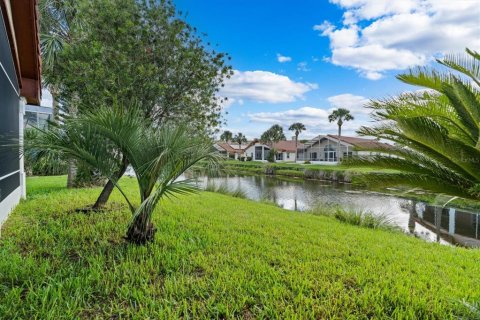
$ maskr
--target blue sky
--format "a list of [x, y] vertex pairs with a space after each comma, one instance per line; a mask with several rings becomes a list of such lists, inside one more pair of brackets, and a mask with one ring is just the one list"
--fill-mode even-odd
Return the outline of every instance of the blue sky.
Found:
[[236, 74], [221, 93], [231, 98], [230, 104], [225, 106], [227, 124], [224, 129], [229, 129], [235, 133], [241, 131], [250, 138], [257, 137], [272, 124], [279, 123], [286, 129], [291, 122], [300, 121], [306, 123], [307, 131], [302, 135], [306, 138], [322, 133], [335, 133], [335, 125], [328, 123], [326, 117], [333, 107], [347, 107], [354, 113], [356, 120], [345, 125], [345, 134], [354, 135], [359, 126], [371, 123], [368, 112], [363, 106], [369, 99], [380, 98], [416, 89], [405, 85], [394, 78], [396, 74], [416, 65], [431, 65], [434, 58], [450, 52], [460, 52], [466, 47], [480, 50], [480, 11], [477, 0], [329, 0], [276, 1], [270, 0], [175, 0], [176, 7], [187, 15], [187, 21], [208, 35], [206, 39], [233, 57], [231, 62]]

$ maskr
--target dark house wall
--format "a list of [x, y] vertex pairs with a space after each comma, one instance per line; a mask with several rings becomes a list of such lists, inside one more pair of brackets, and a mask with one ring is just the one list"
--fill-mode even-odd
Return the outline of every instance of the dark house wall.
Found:
[[6, 30], [3, 14], [0, 13], [0, 109], [0, 203], [16, 189], [20, 186], [19, 161], [19, 148], [11, 146], [18, 142], [19, 132], [19, 86], [17, 82], [16, 74]]

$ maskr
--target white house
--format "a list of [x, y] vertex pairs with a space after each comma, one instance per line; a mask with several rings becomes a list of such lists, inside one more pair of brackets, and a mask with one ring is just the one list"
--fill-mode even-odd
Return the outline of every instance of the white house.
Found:
[[[276, 158], [277, 162], [296, 162], [296, 144], [294, 140], [279, 141], [271, 146], [262, 143], [256, 139], [239, 146], [238, 144], [222, 142], [218, 142], [213, 145], [215, 149], [222, 154], [227, 155], [233, 159], [245, 158], [245, 160], [260, 161], [267, 161], [270, 150], [273, 148], [277, 151]], [[304, 147], [300, 142], [297, 147]]]
[[37, 0], [2, 0], [0, 4], [0, 226], [10, 212], [25, 194], [25, 175], [23, 167], [23, 159], [20, 155], [19, 147], [12, 147], [12, 140], [21, 141], [23, 137], [23, 117], [26, 104], [40, 105], [41, 91], [40, 64], [40, 55], [38, 31], [38, 21]]
[[368, 139], [356, 137], [341, 136], [339, 139], [337, 135], [319, 135], [304, 144], [298, 151], [298, 161], [306, 161], [323, 163], [328, 164], [337, 164], [338, 160], [354, 156], [371, 155], [374, 153], [367, 151], [362, 151], [362, 149], [369, 149], [381, 147], [385, 148], [389, 148], [392, 146], [374, 139]]
[[[251, 144], [244, 150], [246, 157], [251, 157], [253, 161], [266, 161], [270, 152], [271, 148], [275, 149], [277, 153], [276, 156], [276, 162], [296, 162], [296, 144], [294, 140], [286, 140], [275, 143], [271, 146], [264, 144], [257, 140]], [[303, 145], [299, 142], [298, 147], [303, 147]]]

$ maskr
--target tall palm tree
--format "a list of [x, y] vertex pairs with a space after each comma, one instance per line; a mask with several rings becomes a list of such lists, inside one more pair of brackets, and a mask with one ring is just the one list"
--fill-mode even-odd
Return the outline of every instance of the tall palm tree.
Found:
[[[76, 19], [76, 5], [75, 1], [69, 0], [41, 0], [39, 3], [39, 9], [42, 19], [40, 19], [40, 45], [42, 60], [42, 71], [43, 85], [48, 89], [52, 96], [52, 105], [54, 118], [59, 117], [59, 104], [58, 102], [59, 88], [53, 79], [55, 77], [58, 61], [58, 56], [63, 50], [66, 44], [70, 43], [72, 39], [71, 31], [74, 24], [78, 22]], [[73, 187], [76, 168], [75, 162], [69, 159], [68, 164], [67, 187]]]
[[240, 156], [242, 152], [242, 151], [241, 147], [243, 143], [245, 143], [247, 142], [247, 138], [240, 132], [233, 137], [233, 142], [238, 143], [240, 151]]
[[[176, 127], [168, 124], [159, 128], [145, 120], [142, 112], [127, 112], [122, 108], [113, 108], [109, 107], [81, 115], [77, 118], [71, 119], [57, 129], [46, 131], [33, 143], [38, 147], [57, 151], [86, 163], [97, 169], [100, 173], [112, 180], [127, 202], [132, 214], [132, 218], [127, 229], [126, 239], [131, 242], [141, 244], [153, 240], [156, 229], [151, 222], [154, 209], [162, 198], [174, 196], [178, 194], [187, 194], [195, 191], [194, 186], [187, 180], [179, 181], [179, 177], [187, 170], [203, 159], [212, 164], [217, 164], [218, 156], [211, 152], [211, 143], [206, 139], [193, 136], [183, 127]], [[123, 161], [128, 161], [136, 174], [140, 193], [140, 205], [136, 206], [130, 197], [119, 186], [116, 174]]]
[[332, 111], [332, 112], [328, 117], [328, 119], [330, 123], [336, 121], [337, 121], [338, 129], [338, 140], [337, 153], [338, 153], [337, 157], [340, 161], [341, 159], [340, 141], [341, 135], [341, 128], [344, 122], [354, 120], [354, 118], [351, 114], [349, 110], [344, 108], [339, 108], [337, 109]]
[[306, 130], [306, 128], [304, 124], [299, 122], [295, 122], [297, 123], [293, 123], [289, 128], [289, 130], [294, 132], [295, 136], [295, 143], [296, 149], [295, 156], [295, 160], [297, 160], [298, 154], [298, 137], [301, 132], [305, 130]]
[[455, 196], [480, 200], [480, 91], [476, 85], [480, 85], [480, 54], [467, 49], [465, 55], [449, 55], [437, 62], [451, 69], [446, 73], [426, 68], [417, 68], [396, 77], [403, 82], [429, 89], [422, 92], [409, 93], [396, 97], [372, 102], [370, 106], [374, 111], [374, 118], [380, 122], [374, 127], [361, 127], [359, 134], [390, 140], [396, 144], [396, 148], [371, 148], [381, 154], [368, 158], [362, 158], [351, 160], [350, 164], [382, 168], [398, 169], [400, 173], [370, 175], [365, 180], [368, 184], [385, 186], [398, 185], [406, 185]]
[[221, 134], [220, 139], [221, 141], [228, 142], [232, 140], [233, 134], [231, 131], [227, 130], [226, 130]]

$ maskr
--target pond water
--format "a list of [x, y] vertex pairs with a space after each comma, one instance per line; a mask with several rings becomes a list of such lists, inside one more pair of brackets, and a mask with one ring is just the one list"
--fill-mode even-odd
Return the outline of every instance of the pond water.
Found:
[[408, 233], [428, 241], [434, 241], [444, 244], [455, 244], [470, 247], [480, 247], [480, 217], [478, 213], [455, 209], [431, 206], [424, 203], [390, 195], [373, 192], [354, 187], [350, 184], [311, 180], [295, 179], [286, 180], [270, 176], [229, 175], [220, 177], [209, 177], [205, 176], [197, 177], [199, 187], [205, 188], [209, 185], [226, 187], [231, 191], [241, 190], [249, 199], [258, 200], [267, 199], [288, 210], [305, 211], [314, 207], [322, 206], [338, 205], [346, 209], [367, 211], [373, 214], [386, 216], [391, 223], [399, 227]]

